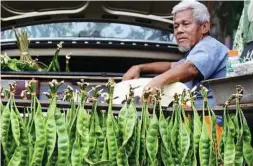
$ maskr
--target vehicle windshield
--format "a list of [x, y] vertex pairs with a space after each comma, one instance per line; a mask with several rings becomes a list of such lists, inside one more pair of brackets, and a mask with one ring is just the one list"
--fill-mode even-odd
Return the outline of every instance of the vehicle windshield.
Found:
[[[39, 39], [48, 38], [52, 39], [57, 38], [87, 38], [116, 39], [135, 40], [142, 41], [165, 42], [175, 43], [175, 39], [173, 33], [163, 30], [145, 27], [133, 25], [117, 23], [93, 22], [65, 22], [63, 23], [56, 23], [44, 24], [28, 26], [20, 28], [16, 28], [19, 30], [23, 30], [27, 31], [30, 39]], [[9, 30], [1, 31], [1, 36], [2, 40], [9, 39], [15, 39], [14, 31], [11, 29]]]

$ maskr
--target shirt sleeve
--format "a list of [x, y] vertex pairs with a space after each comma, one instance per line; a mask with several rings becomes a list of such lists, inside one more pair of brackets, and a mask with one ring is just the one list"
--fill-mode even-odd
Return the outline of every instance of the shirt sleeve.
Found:
[[173, 68], [182, 63], [186, 60], [184, 59], [180, 59], [180, 60], [176, 62], [172, 62], [171, 64], [171, 68]]
[[211, 44], [208, 48], [201, 44], [202, 45], [197, 45], [191, 50], [189, 54], [186, 58], [186, 61], [188, 61], [192, 62], [202, 75], [204, 79], [207, 79], [215, 72], [219, 65], [218, 58], [215, 57], [215, 51], [213, 50], [217, 49]]

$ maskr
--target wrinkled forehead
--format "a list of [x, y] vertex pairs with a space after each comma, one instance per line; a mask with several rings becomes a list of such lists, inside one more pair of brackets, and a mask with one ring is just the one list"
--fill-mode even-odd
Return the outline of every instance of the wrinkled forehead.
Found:
[[173, 18], [174, 22], [174, 23], [178, 23], [184, 21], [193, 21], [194, 19], [193, 14], [193, 10], [189, 8], [187, 9], [186, 9], [179, 11], [175, 13]]

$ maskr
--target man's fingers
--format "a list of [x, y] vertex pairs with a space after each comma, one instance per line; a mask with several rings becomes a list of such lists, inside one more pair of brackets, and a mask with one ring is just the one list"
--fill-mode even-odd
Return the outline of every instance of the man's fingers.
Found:
[[122, 81], [129, 80], [132, 78], [126, 75], [125, 74], [122, 78]]
[[138, 79], [140, 77], [136, 75], [136, 76], [133, 77], [133, 79]]
[[122, 81], [127, 80], [136, 79], [140, 77], [137, 75], [125, 75], [122, 77]]

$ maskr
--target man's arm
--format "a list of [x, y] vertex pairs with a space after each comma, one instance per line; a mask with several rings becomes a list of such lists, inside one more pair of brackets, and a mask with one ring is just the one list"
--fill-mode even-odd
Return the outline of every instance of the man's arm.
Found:
[[162, 73], [170, 69], [171, 67], [171, 63], [169, 62], [153, 62], [155, 63], [150, 63], [138, 65], [143, 73], [146, 72], [158, 73]]
[[186, 61], [167, 71], [153, 78], [149, 84], [146, 86], [157, 87], [161, 87], [167, 84], [169, 84], [180, 81], [181, 82], [186, 82], [194, 79], [198, 77], [203, 76], [201, 74], [195, 66], [194, 64], [188, 61]]
[[156, 73], [162, 73], [170, 69], [171, 67], [171, 63], [169, 62], [156, 62], [152, 63], [148, 63], [144, 64], [136, 65], [132, 67], [124, 74], [123, 79], [123, 80], [127, 80], [132, 79], [139, 78], [140, 73], [145, 73], [149, 72]]

